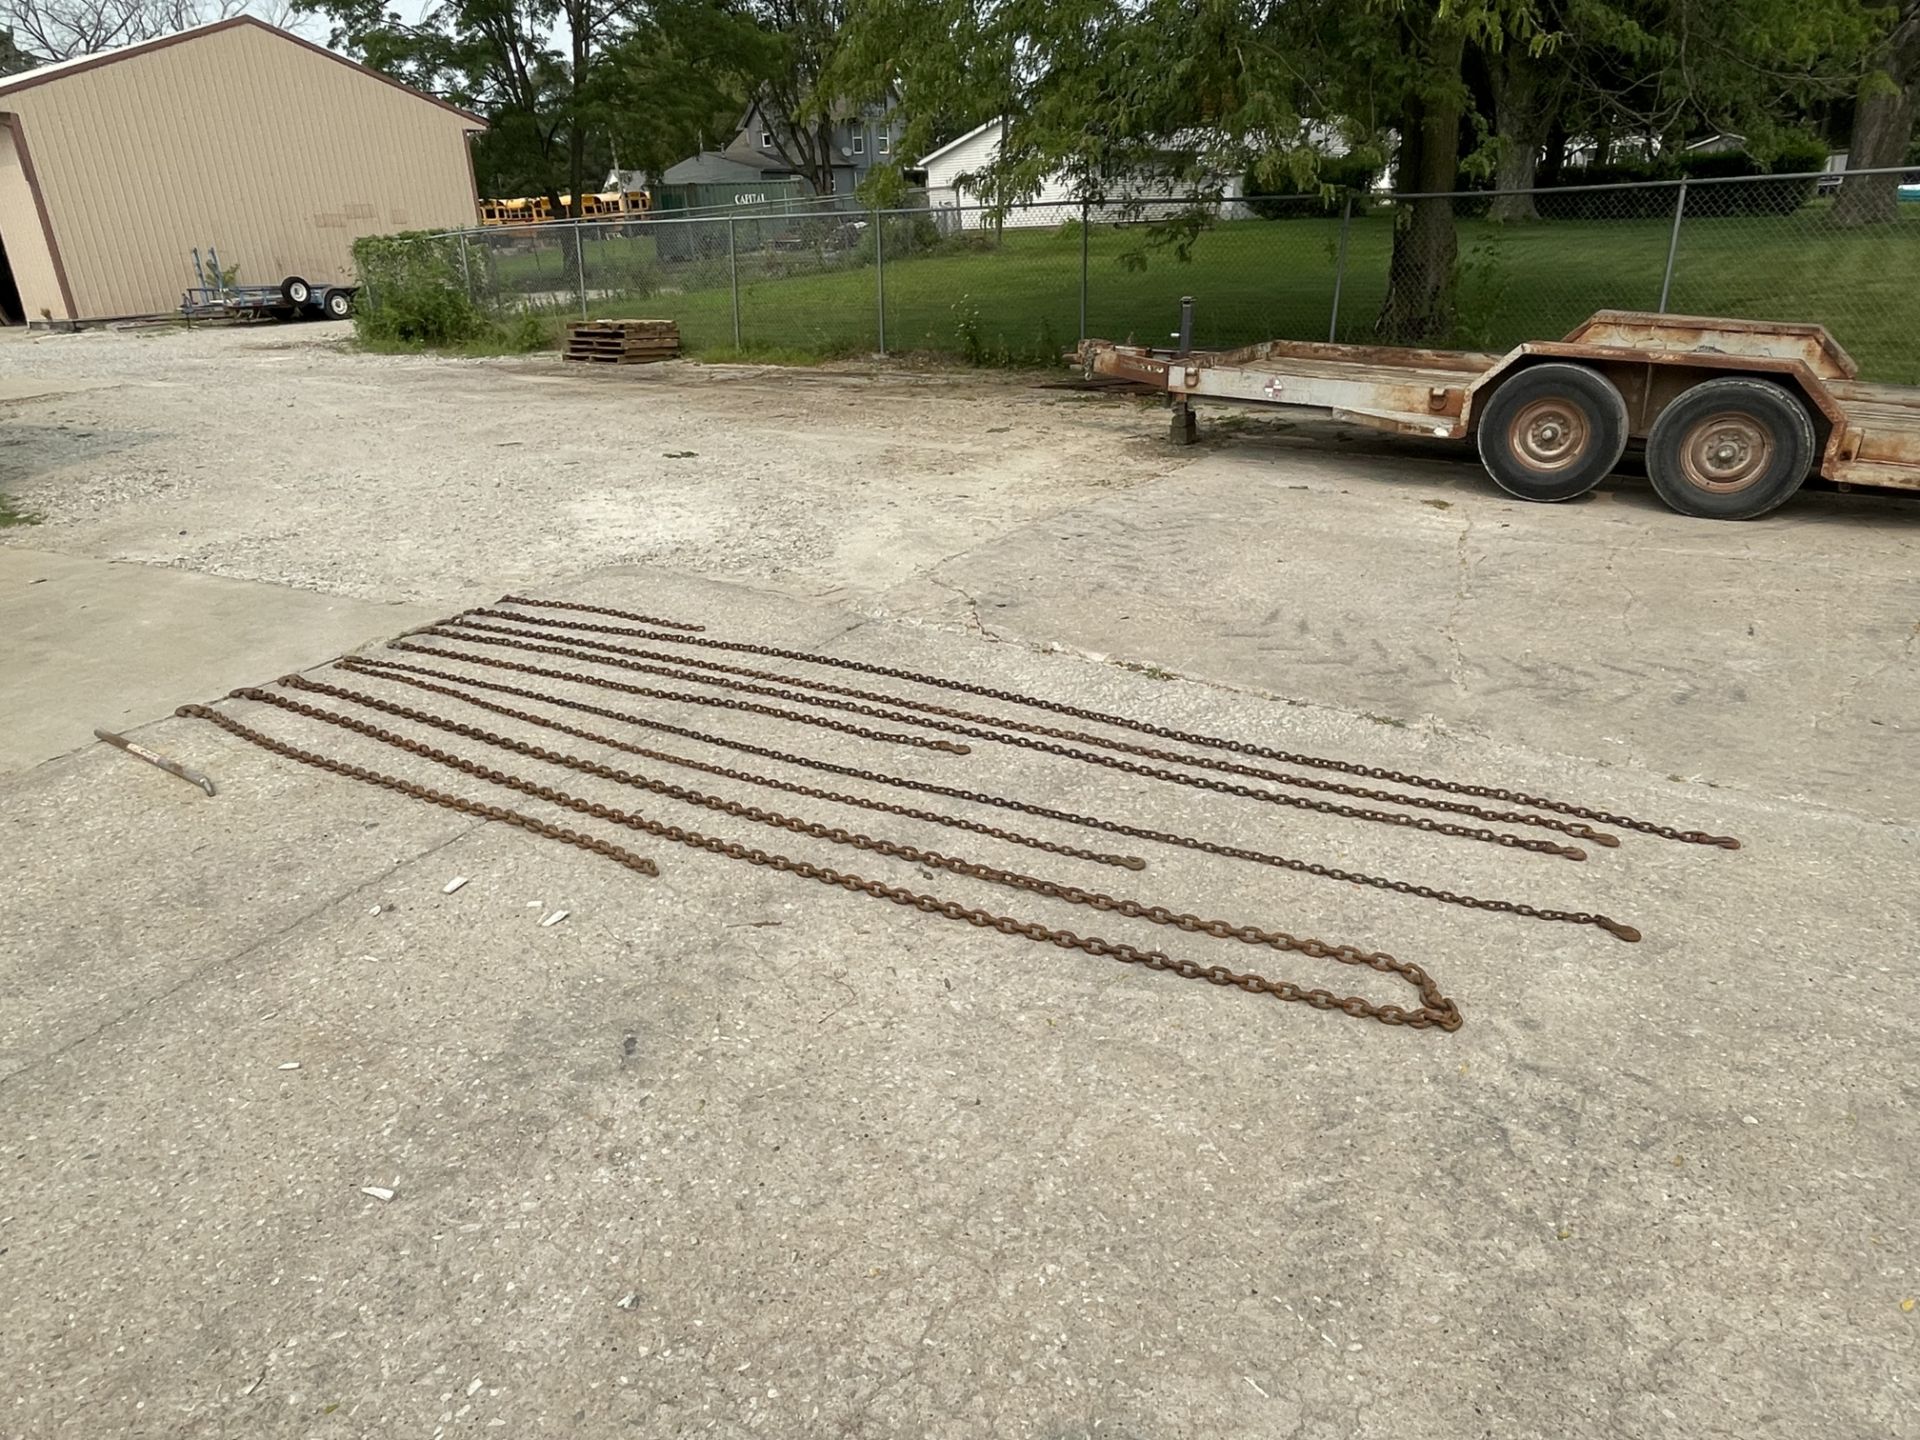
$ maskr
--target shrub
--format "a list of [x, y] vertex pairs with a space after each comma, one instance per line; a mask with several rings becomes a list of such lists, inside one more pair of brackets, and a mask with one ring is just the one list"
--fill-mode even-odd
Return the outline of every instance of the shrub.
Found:
[[[1561, 173], [1557, 188], [1536, 193], [1536, 210], [1544, 219], [1610, 220], [1641, 220], [1671, 214], [1675, 203], [1673, 187], [1651, 183], [1676, 178], [1673, 167], [1657, 162], [1621, 162], [1602, 165], [1567, 166]], [[1634, 186], [1630, 189], [1572, 189], [1567, 186]]]
[[[916, 254], [925, 254], [937, 247], [942, 239], [930, 212], [919, 211], [903, 214], [886, 215], [880, 220], [885, 257], [897, 259]], [[872, 262], [876, 253], [873, 227], [870, 221], [861, 226], [857, 249], [862, 262]]]
[[[1652, 160], [1565, 167], [1555, 188], [1536, 195], [1536, 206], [1543, 218], [1595, 220], [1645, 219], [1672, 215], [1675, 199], [1672, 186], [1649, 183], [1679, 179], [1726, 181], [1690, 188], [1687, 201], [1688, 216], [1782, 215], [1792, 213], [1815, 194], [1816, 180], [1769, 181], [1759, 177], [1822, 170], [1827, 152], [1823, 143], [1805, 136], [1788, 136], [1777, 142], [1764, 162], [1745, 149], [1682, 153]], [[1568, 190], [1567, 186], [1626, 185], [1640, 188], [1609, 190]]]
[[495, 328], [491, 320], [473, 301], [467, 290], [457, 236], [411, 232], [396, 235], [362, 237], [354, 242], [352, 259], [363, 291], [355, 311], [356, 333], [365, 339], [420, 347], [450, 347], [473, 343], [488, 336]]
[[1256, 217], [1273, 220], [1316, 217], [1340, 214], [1348, 198], [1354, 199], [1356, 215], [1364, 212], [1364, 199], [1377, 179], [1377, 168], [1360, 156], [1326, 156], [1318, 161], [1315, 179], [1303, 185], [1286, 175], [1267, 182], [1250, 173], [1244, 178], [1243, 191], [1246, 204]]
[[[1700, 216], [1781, 215], [1793, 213], [1816, 193], [1817, 179], [1710, 184], [1689, 189], [1687, 213]], [[1680, 156], [1680, 172], [1688, 178], [1703, 180], [1822, 171], [1826, 162], [1827, 146], [1807, 137], [1793, 136], [1778, 144], [1764, 164], [1743, 150]]]

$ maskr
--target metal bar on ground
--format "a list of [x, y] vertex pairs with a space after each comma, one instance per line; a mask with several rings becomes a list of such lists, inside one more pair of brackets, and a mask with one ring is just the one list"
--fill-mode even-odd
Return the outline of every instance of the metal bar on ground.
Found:
[[118, 734], [104, 729], [96, 728], [93, 732], [97, 738], [200, 788], [210, 797], [216, 794], [214, 783], [203, 773], [180, 764]]

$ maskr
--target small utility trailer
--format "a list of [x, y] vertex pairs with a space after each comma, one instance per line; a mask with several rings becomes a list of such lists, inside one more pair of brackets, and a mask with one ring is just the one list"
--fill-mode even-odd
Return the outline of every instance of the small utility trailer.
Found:
[[346, 319], [352, 314], [357, 298], [358, 286], [313, 283], [298, 275], [287, 276], [277, 285], [239, 285], [228, 282], [231, 271], [222, 270], [217, 249], [209, 247], [205, 262], [198, 247], [191, 252], [197, 285], [184, 291], [180, 311], [186, 319], [287, 320], [315, 317]]
[[[1758, 517], [1785, 502], [1813, 472], [1844, 485], [1920, 492], [1920, 388], [1860, 382], [1853, 359], [1819, 326], [1601, 310], [1562, 340], [1526, 343], [1504, 354], [1274, 341], [1228, 351], [1157, 350], [1098, 340], [1082, 341], [1076, 356], [1085, 377], [1134, 381], [1169, 393], [1174, 441], [1192, 443], [1197, 405], [1290, 407], [1403, 434], [1475, 440], [1486, 470], [1503, 489], [1525, 500], [1559, 501], [1585, 494], [1615, 469], [1630, 439], [1644, 440], [1651, 484], [1669, 506], [1688, 515], [1730, 519]], [[1190, 334], [1190, 308], [1183, 306], [1182, 335]]]

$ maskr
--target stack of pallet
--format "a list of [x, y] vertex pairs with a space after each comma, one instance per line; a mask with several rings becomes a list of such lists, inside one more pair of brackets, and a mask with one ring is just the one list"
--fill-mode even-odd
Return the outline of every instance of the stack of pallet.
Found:
[[570, 361], [624, 364], [646, 363], [677, 358], [680, 342], [676, 321], [665, 320], [618, 319], [612, 320], [573, 322], [569, 325], [565, 359]]

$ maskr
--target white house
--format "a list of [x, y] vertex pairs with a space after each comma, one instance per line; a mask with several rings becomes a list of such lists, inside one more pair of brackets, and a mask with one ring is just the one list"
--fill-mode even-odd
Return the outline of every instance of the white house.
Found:
[[[925, 188], [937, 220], [943, 210], [951, 212], [951, 221], [961, 229], [991, 228], [994, 219], [980, 208], [992, 204], [991, 197], [967, 182], [998, 158], [1004, 121], [997, 117], [943, 145], [920, 159], [917, 168], [926, 171]], [[1047, 176], [1036, 193], [1008, 211], [1002, 223], [1011, 228], [1044, 228], [1077, 218], [1079, 201], [1065, 175]], [[1181, 201], [1189, 197], [1160, 179], [1147, 179], [1137, 186], [1120, 187], [1112, 198], [1129, 202]], [[1222, 216], [1241, 219], [1249, 212], [1237, 202], [1242, 193], [1242, 176], [1225, 177]], [[1116, 206], [1096, 207], [1094, 219], [1119, 218]]]

